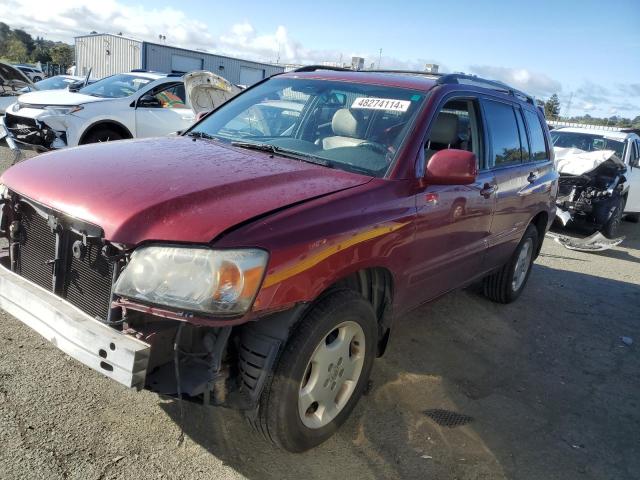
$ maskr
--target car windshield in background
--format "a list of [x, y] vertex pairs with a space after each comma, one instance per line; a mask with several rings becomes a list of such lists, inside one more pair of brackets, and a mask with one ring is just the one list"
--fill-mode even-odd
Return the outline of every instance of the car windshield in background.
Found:
[[619, 158], [623, 159], [625, 142], [608, 138], [602, 135], [573, 132], [551, 131], [551, 136], [554, 147], [577, 148], [588, 152], [600, 150], [613, 150]]
[[48, 90], [65, 89], [70, 85], [78, 81], [68, 77], [60, 76], [55, 76], [36, 82], [36, 86], [41, 90]]
[[375, 85], [280, 77], [263, 83], [230, 101], [193, 128], [188, 134], [203, 137], [211, 137], [246, 148], [257, 148], [299, 158], [328, 166], [375, 176], [383, 176], [393, 162], [402, 143], [413, 126], [415, 117], [425, 99], [424, 92]]
[[115, 98], [121, 98], [129, 96], [133, 94], [146, 84], [150, 83], [153, 79], [127, 74], [118, 74], [103, 79], [85, 87], [78, 91], [84, 94], [98, 97]]

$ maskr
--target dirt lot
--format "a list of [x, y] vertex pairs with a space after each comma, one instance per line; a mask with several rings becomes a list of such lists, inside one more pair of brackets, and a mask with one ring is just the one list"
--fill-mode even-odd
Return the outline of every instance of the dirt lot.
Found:
[[[485, 479], [640, 479], [640, 284], [640, 225], [624, 223], [625, 242], [614, 250], [598, 254], [574, 253], [547, 239], [522, 298], [506, 307], [488, 302], [472, 288], [449, 295], [412, 313], [397, 324], [387, 355], [375, 363], [371, 392], [361, 400], [352, 417], [335, 437], [317, 449], [299, 456], [280, 452], [254, 436], [238, 413], [187, 405], [186, 442], [176, 447], [179, 434], [177, 405], [150, 393], [130, 391], [73, 361], [13, 318], [0, 312], [0, 479], [214, 478], [358, 478]], [[429, 409], [445, 409], [472, 417], [468, 424], [454, 428], [441, 427], [424, 414]], [[623, 335], [634, 339], [630, 346], [620, 341]], [[0, 147], [0, 170], [6, 152]]]

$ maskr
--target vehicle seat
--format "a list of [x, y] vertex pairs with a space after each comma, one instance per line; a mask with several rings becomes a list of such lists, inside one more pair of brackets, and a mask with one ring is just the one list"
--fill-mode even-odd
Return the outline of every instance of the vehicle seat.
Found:
[[425, 159], [428, 161], [435, 152], [446, 149], [455, 148], [460, 141], [458, 126], [459, 119], [457, 115], [450, 113], [440, 112], [431, 130], [430, 136], [425, 149]]
[[366, 141], [361, 138], [362, 123], [358, 114], [346, 108], [342, 108], [336, 112], [333, 116], [331, 125], [334, 136], [325, 137], [322, 141], [322, 145], [325, 150], [334, 148], [356, 146]]

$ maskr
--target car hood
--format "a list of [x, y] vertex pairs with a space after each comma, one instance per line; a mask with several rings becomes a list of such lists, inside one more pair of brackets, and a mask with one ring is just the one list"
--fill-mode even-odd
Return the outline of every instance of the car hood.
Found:
[[0, 85], [8, 87], [11, 89], [18, 90], [25, 87], [29, 87], [33, 89], [37, 89], [28, 77], [16, 68], [3, 62], [0, 62]]
[[185, 89], [191, 105], [195, 113], [205, 113], [213, 110], [242, 91], [240, 88], [232, 84], [224, 78], [207, 71], [195, 71], [184, 75]]
[[135, 245], [144, 241], [209, 242], [228, 229], [257, 217], [307, 200], [366, 183], [371, 177], [327, 168], [300, 161], [232, 147], [212, 141], [180, 137], [111, 142], [103, 145], [90, 145], [41, 155], [15, 165], [0, 176], [0, 182], [13, 191], [51, 208], [102, 227], [107, 240], [128, 245]]
[[20, 96], [18, 100], [20, 104], [39, 105], [44, 105], [69, 106], [82, 104], [99, 101], [110, 100], [109, 98], [96, 97], [75, 92], [71, 92], [65, 89], [63, 90], [49, 90], [26, 93]]

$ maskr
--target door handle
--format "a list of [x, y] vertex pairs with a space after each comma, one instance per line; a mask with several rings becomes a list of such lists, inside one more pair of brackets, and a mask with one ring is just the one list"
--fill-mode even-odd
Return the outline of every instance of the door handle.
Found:
[[496, 185], [487, 183], [485, 183], [480, 191], [480, 195], [487, 199], [496, 191]]
[[538, 175], [537, 172], [530, 172], [527, 178], [527, 180], [529, 183], [533, 183], [538, 179]]

